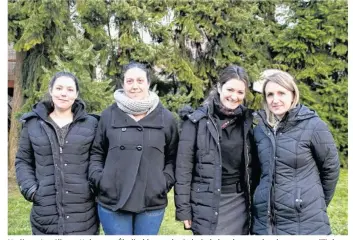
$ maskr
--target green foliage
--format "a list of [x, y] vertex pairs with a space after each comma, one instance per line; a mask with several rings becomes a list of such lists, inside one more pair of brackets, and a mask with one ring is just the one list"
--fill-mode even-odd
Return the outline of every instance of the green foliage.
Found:
[[340, 152], [341, 165], [348, 166], [347, 158], [348, 156], [348, 103], [347, 99], [348, 95], [348, 27], [348, 8], [347, 1], [283, 1], [282, 6], [288, 7], [290, 12], [287, 16], [286, 21], [284, 26], [277, 26], [277, 30], [276, 37], [270, 43], [273, 53], [275, 64], [281, 65], [293, 75], [297, 79], [301, 95], [301, 102], [316, 110], [321, 118], [327, 123], [335, 139], [338, 148]]
[[[91, 66], [96, 67], [100, 55], [95, 55], [92, 51], [92, 45], [81, 37], [70, 37], [68, 40], [68, 45], [64, 47], [62, 55], [64, 56], [63, 60], [56, 56], [54, 63], [54, 68], [49, 69], [43, 68], [45, 73], [41, 76], [41, 86], [39, 90], [31, 89], [31, 93], [32, 97], [26, 101], [26, 103], [23, 108], [23, 112], [29, 111], [32, 105], [41, 99], [48, 92], [50, 80], [55, 73], [59, 71], [65, 71], [73, 73], [78, 77], [80, 89], [79, 97], [83, 99], [86, 104], [88, 112], [92, 112], [100, 114], [105, 108], [113, 102], [112, 94], [113, 94], [112, 88], [109, 80], [102, 81], [92, 80], [93, 76], [92, 77]], [[70, 59], [70, 61], [64, 60], [66, 59]]]
[[[339, 0], [315, 1], [288, 1], [284, 0], [264, 1], [235, 1], [223, 0], [205, 1], [149, 0], [144, 1], [132, 0], [82, 0], [36, 1], [12, 0], [8, 2], [9, 18], [9, 41], [14, 42], [16, 51], [26, 51], [27, 55], [24, 65], [22, 81], [27, 99], [24, 109], [28, 109], [30, 105], [39, 100], [47, 88], [47, 81], [54, 72], [65, 70], [75, 73], [81, 81], [81, 96], [87, 103], [89, 111], [99, 112], [112, 102], [112, 89], [122, 78], [122, 66], [132, 60], [142, 62], [155, 71], [153, 78], [154, 86], [165, 106], [175, 113], [182, 106], [188, 104], [196, 108], [206, 98], [208, 93], [217, 81], [219, 70], [230, 64], [238, 64], [246, 69], [253, 83], [262, 71], [269, 68], [277, 68], [290, 72], [297, 80], [301, 95], [301, 102], [316, 110], [322, 119], [327, 122], [339, 148], [342, 166], [347, 166], [348, 146], [348, 104], [346, 100], [348, 80], [348, 36], [347, 32], [348, 22], [347, 1]], [[261, 109], [261, 95], [250, 91], [246, 98], [250, 108]]]

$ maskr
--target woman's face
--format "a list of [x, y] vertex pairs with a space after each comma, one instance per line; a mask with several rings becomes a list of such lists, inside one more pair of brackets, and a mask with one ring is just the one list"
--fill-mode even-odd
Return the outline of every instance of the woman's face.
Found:
[[220, 100], [222, 104], [226, 107], [230, 109], [236, 109], [243, 101], [245, 97], [246, 89], [245, 83], [243, 81], [235, 79], [230, 79], [222, 86], [218, 88], [218, 91], [220, 95]]
[[265, 88], [265, 93], [267, 105], [270, 111], [275, 115], [281, 119], [290, 108], [294, 99], [294, 95], [292, 91], [290, 91], [276, 83], [272, 82], [268, 82]]
[[66, 110], [71, 109], [72, 106], [74, 102], [78, 96], [78, 93], [76, 87], [75, 82], [72, 78], [65, 76], [63, 76], [56, 79], [53, 86], [49, 91], [53, 101], [54, 105], [55, 108], [63, 111]]
[[126, 71], [124, 78], [123, 88], [126, 95], [130, 98], [136, 100], [141, 100], [147, 98], [149, 95], [149, 87], [150, 85], [147, 79], [147, 75], [145, 71], [139, 68], [135, 67]]

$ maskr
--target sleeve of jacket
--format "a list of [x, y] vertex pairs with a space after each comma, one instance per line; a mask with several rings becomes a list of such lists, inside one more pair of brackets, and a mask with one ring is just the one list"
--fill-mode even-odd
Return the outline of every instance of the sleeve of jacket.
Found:
[[196, 129], [196, 125], [189, 120], [186, 120], [183, 124], [179, 142], [176, 164], [176, 172], [175, 170], [176, 183], [174, 189], [175, 193], [176, 219], [180, 221], [187, 220], [191, 220], [192, 218], [190, 201], [191, 185], [192, 176], [194, 164], [195, 147], [196, 137], [197, 132]]
[[251, 156], [250, 172], [251, 172], [250, 179], [250, 194], [252, 198], [254, 192], [256, 188], [259, 183], [261, 175], [261, 171], [260, 164], [258, 156], [257, 148], [254, 137], [253, 129], [250, 129], [249, 134], [249, 142], [250, 148], [249, 153]]
[[92, 187], [95, 191], [98, 190], [99, 186], [99, 181], [100, 181], [108, 149], [109, 144], [106, 137], [105, 117], [102, 113], [102, 115], [98, 123], [98, 125], [95, 137], [91, 148], [89, 166], [89, 180]]
[[33, 194], [34, 194], [38, 187], [38, 186], [35, 174], [35, 164], [34, 151], [32, 147], [28, 132], [28, 125], [26, 122], [21, 132], [18, 150], [16, 156], [15, 165], [17, 182], [20, 188], [21, 193], [27, 201], [32, 201]]
[[164, 174], [166, 177], [167, 183], [167, 191], [169, 192], [172, 187], [174, 186], [175, 180], [175, 167], [177, 151], [179, 138], [177, 123], [174, 117], [172, 117], [171, 125], [170, 126], [167, 134], [166, 135], [165, 157], [165, 161]]
[[172, 187], [174, 186], [175, 180], [175, 166], [176, 156], [178, 149], [178, 143], [179, 139], [178, 126], [176, 121], [174, 117], [172, 117], [171, 120], [171, 124], [168, 129], [166, 136], [165, 157], [165, 161], [164, 174], [167, 180], [167, 191], [169, 192]]
[[333, 137], [326, 124], [321, 120], [316, 124], [313, 134], [311, 143], [315, 160], [320, 173], [321, 182], [324, 192], [326, 205], [328, 206], [330, 202], [333, 197], [336, 186], [338, 181], [340, 164], [337, 149]]

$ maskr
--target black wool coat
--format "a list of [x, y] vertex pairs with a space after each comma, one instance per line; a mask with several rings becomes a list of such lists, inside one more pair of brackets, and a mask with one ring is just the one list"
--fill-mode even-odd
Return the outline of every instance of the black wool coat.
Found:
[[[222, 163], [222, 159], [220, 145], [220, 137], [221, 129], [212, 115], [213, 113], [213, 105], [203, 105], [194, 111], [183, 109], [181, 112], [181, 118], [185, 120], [182, 127], [178, 149], [176, 169], [176, 183], [174, 188], [175, 192], [176, 219], [180, 221], [187, 220], [192, 220], [191, 227], [194, 233], [205, 235], [213, 234], [217, 226], [219, 206], [221, 193]], [[252, 155], [254, 144], [252, 130], [252, 110], [246, 109], [244, 113], [243, 129], [244, 137], [244, 147], [243, 151], [245, 161], [244, 172], [245, 193], [249, 218], [250, 219], [251, 194], [257, 181], [258, 169], [256, 156]]]
[[62, 146], [60, 146], [55, 128], [48, 119], [48, 115], [50, 112], [50, 107], [41, 102], [35, 105], [32, 112], [26, 114], [20, 119], [24, 122], [15, 163], [16, 169], [16, 178], [21, 191], [26, 200], [33, 201], [33, 204], [30, 219], [33, 234], [67, 235], [67, 234], [90, 235], [98, 234], [99, 221], [96, 212], [96, 206], [94, 196], [90, 188], [88, 180], [88, 166], [90, 149], [95, 133], [98, 122], [96, 118], [86, 113], [82, 102], [76, 101], [73, 106], [74, 119], [70, 126]]
[[137, 122], [125, 113], [115, 103], [103, 111], [99, 122], [96, 136], [92, 147], [89, 171], [89, 178], [97, 193], [98, 197], [98, 202], [104, 207], [112, 211], [123, 210], [136, 213], [145, 211], [165, 208], [167, 204], [167, 192], [173, 187], [175, 180], [174, 176], [178, 137], [178, 133], [177, 124], [171, 112], [164, 108], [161, 103], [149, 114]]
[[287, 114], [279, 124], [276, 132], [267, 124], [265, 111], [260, 111], [254, 115], [259, 122], [254, 131], [261, 168], [261, 180], [254, 193], [253, 210], [254, 224], [252, 230], [254, 234], [264, 235], [269, 234], [280, 235], [284, 234], [297, 235], [326, 235], [331, 233], [327, 212], [327, 208], [333, 196], [338, 179], [340, 165], [337, 150], [332, 136], [327, 126], [318, 116], [315, 112], [302, 105], [298, 105]]

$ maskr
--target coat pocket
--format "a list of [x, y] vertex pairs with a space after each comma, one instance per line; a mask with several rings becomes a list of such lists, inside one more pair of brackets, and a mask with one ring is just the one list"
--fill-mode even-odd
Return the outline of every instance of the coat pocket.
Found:
[[209, 188], [209, 184], [201, 183], [194, 183], [193, 185], [192, 183], [191, 190], [192, 190], [196, 192], [208, 192]]
[[151, 207], [164, 205], [166, 203], [167, 199], [167, 185], [166, 178], [163, 172], [158, 170], [158, 173], [157, 171], [153, 172], [147, 180], [147, 185], [145, 193], [145, 203], [146, 207]]
[[210, 188], [210, 184], [206, 183], [193, 183], [191, 186], [191, 202], [197, 205], [202, 205], [211, 206], [212, 204], [213, 197], [213, 193], [211, 189]]
[[301, 192], [301, 188], [296, 188], [295, 199], [294, 205], [297, 211], [300, 212], [301, 212], [302, 205]]
[[163, 131], [160, 129], [148, 129], [148, 146], [158, 150], [160, 153], [164, 154], [164, 150], [166, 143], [165, 135]]

